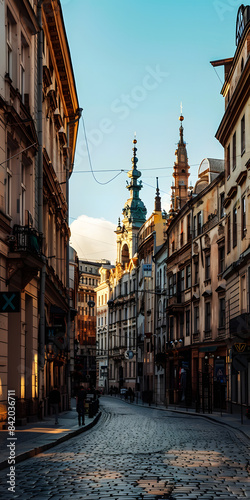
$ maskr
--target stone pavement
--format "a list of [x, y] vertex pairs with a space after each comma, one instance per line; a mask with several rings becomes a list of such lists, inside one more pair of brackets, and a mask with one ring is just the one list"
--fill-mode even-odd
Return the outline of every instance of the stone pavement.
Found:
[[[202, 413], [203, 412], [198, 413], [192, 408], [179, 407], [176, 405], [167, 405], [169, 406], [151, 404], [150, 406], [146, 403], [144, 403], [139, 399], [137, 403], [136, 400], [132, 403], [127, 399], [126, 401], [123, 396], [124, 401], [129, 404], [131, 404], [143, 406], [164, 411], [173, 412], [183, 414], [191, 415], [195, 417], [201, 417], [205, 418], [209, 420], [215, 421], [223, 425], [228, 426], [236, 430], [241, 432], [250, 439], [250, 419], [247, 418], [244, 413], [242, 418], [240, 413], [236, 413], [232, 414], [224, 412]], [[245, 410], [242, 411], [245, 413]]]
[[15, 440], [8, 435], [8, 430], [0, 430], [0, 470], [9, 467], [8, 460], [10, 454], [7, 445], [15, 441], [15, 463], [17, 463], [34, 456], [85, 431], [93, 427], [100, 417], [101, 413], [100, 411], [92, 419], [85, 415], [85, 426], [78, 426], [78, 414], [76, 411], [76, 406], [75, 399], [71, 399], [72, 410], [59, 413], [59, 424], [55, 425], [55, 416], [46, 417], [41, 421], [30, 423], [24, 426], [16, 426], [15, 433]]
[[145, 405], [128, 404], [118, 398], [104, 396], [100, 400], [102, 415], [97, 425], [89, 432], [84, 433], [40, 454], [18, 464], [14, 475], [15, 489], [14, 494], [8, 490], [9, 485], [6, 480], [7, 468], [0, 472], [0, 496], [7, 500], [19, 499], [24, 500], [79, 500], [158, 500], [162, 499], [181, 500], [237, 500], [250, 499], [249, 456], [249, 440], [241, 432], [218, 424], [201, 416], [197, 417], [191, 415], [151, 408]]
[[[101, 414], [100, 412], [92, 418], [85, 416], [85, 425], [79, 427], [78, 422], [78, 416], [75, 406], [75, 400], [72, 398], [72, 410], [65, 412], [59, 413], [59, 424], [55, 426], [54, 417], [46, 417], [41, 421], [28, 424], [25, 426], [16, 427], [15, 458], [15, 463], [17, 463], [34, 456], [83, 432], [89, 429], [95, 425], [99, 419]], [[150, 408], [174, 413], [185, 414], [195, 417], [202, 417], [219, 423], [241, 432], [250, 439], [250, 420], [243, 416], [243, 425], [241, 422], [241, 414], [215, 413], [209, 414], [197, 413], [192, 409], [179, 408], [175, 406], [170, 406], [156, 405], [152, 404]], [[8, 430], [0, 430], [0, 470], [8, 467], [9, 449], [7, 448], [8, 440]], [[127, 400], [123, 400], [128, 404], [149, 407], [145, 404], [140, 401], [131, 403]], [[116, 396], [108, 396], [112, 399]]]

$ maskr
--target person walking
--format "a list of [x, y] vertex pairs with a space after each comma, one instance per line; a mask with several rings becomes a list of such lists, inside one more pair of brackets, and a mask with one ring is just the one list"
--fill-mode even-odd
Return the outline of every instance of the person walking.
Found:
[[78, 414], [78, 419], [79, 425], [84, 425], [85, 423], [85, 405], [86, 393], [83, 386], [81, 386], [77, 396], [76, 399], [76, 407]]
[[59, 406], [61, 398], [60, 392], [56, 386], [55, 386], [53, 390], [50, 392], [49, 397], [49, 403], [51, 408], [52, 408], [55, 415], [55, 424], [58, 424], [58, 420]]

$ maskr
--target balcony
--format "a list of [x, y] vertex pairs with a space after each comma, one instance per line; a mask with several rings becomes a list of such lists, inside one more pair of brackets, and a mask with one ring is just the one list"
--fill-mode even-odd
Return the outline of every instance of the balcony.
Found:
[[37, 274], [40, 269], [42, 269], [43, 264], [42, 255], [42, 237], [33, 227], [14, 225], [12, 233], [8, 238], [9, 242], [9, 250], [7, 268], [7, 277], [6, 284], [14, 283], [19, 287], [24, 288]]
[[184, 301], [181, 301], [181, 297], [179, 293], [178, 295], [173, 295], [172, 297], [168, 299], [167, 307], [166, 311], [167, 309], [168, 314], [172, 313], [173, 314], [178, 314], [184, 311]]
[[42, 255], [42, 238], [40, 234], [34, 229], [28, 226], [24, 226], [14, 225], [13, 230], [13, 235], [15, 239], [11, 241], [10, 247], [10, 251], [23, 251], [33, 253], [37, 255]]
[[117, 347], [115, 347], [111, 349], [109, 353], [110, 358], [111, 358], [115, 361], [120, 361], [124, 359], [124, 349], [121, 349]]
[[203, 231], [201, 232], [205, 232], [211, 229], [214, 225], [218, 224], [219, 220], [219, 216], [216, 214], [211, 213], [211, 214], [208, 215], [208, 219], [206, 223], [204, 223], [203, 227]]

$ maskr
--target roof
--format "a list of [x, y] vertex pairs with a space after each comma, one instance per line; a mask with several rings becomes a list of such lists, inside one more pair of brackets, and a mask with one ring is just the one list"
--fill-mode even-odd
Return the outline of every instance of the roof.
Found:
[[198, 172], [198, 180], [195, 185], [194, 190], [194, 194], [198, 194], [210, 184], [220, 173], [224, 171], [224, 160], [220, 159], [208, 158], [204, 158], [206, 159], [203, 159], [199, 167]]

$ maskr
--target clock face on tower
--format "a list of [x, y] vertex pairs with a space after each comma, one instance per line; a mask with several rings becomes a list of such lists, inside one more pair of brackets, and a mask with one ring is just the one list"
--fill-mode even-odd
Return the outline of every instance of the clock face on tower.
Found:
[[238, 46], [240, 40], [244, 31], [245, 26], [243, 12], [244, 14], [244, 5], [241, 5], [238, 10], [236, 24], [236, 45]]

